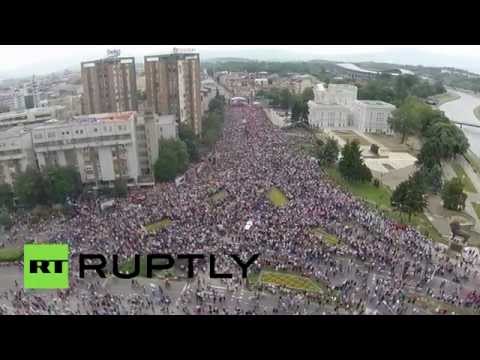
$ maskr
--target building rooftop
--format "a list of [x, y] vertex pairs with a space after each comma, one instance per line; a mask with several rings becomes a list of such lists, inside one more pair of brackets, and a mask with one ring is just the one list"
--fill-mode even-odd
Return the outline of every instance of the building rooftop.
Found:
[[367, 105], [376, 106], [389, 107], [393, 107], [395, 106], [391, 104], [383, 101], [377, 100], [356, 100], [360, 103], [362, 103]]
[[76, 116], [70, 120], [58, 120], [54, 119], [47, 121], [41, 125], [36, 126], [37, 129], [53, 128], [61, 126], [69, 125], [82, 124], [99, 124], [111, 122], [113, 121], [118, 122], [118, 121], [125, 122], [131, 119], [137, 112], [131, 111], [129, 112], [111, 113], [86, 115]]
[[183, 59], [187, 57], [198, 57], [199, 59], [199, 53], [193, 52], [181, 52], [177, 53], [173, 53], [156, 55], [148, 55], [144, 57], [145, 62], [151, 61], [155, 61], [159, 59], [179, 59], [177, 58]]
[[95, 114], [75, 116], [73, 120], [75, 122], [84, 122], [91, 123], [89, 122], [103, 123], [113, 121], [127, 121], [131, 119], [137, 112], [131, 111], [126, 112], [107, 113], [99, 114]]
[[402, 74], [414, 75], [414, 72], [413, 72], [409, 70], [400, 68], [401, 69], [399, 69]]
[[363, 69], [354, 64], [350, 63], [337, 63], [336, 65], [343, 68], [348, 70], [353, 71], [364, 73], [374, 74], [378, 74], [378, 72]]
[[2, 113], [0, 113], [0, 119], [5, 119], [21, 115], [24, 115], [28, 113], [44, 113], [49, 112], [55, 110], [60, 110], [65, 108], [64, 106], [56, 105], [53, 106], [41, 107], [29, 109], [21, 110], [16, 110], [8, 112]]
[[132, 57], [107, 57], [105, 58], [89, 61], [85, 61], [81, 63], [81, 67], [88, 67], [97, 64], [103, 63], [107, 63], [112, 64], [120, 62], [123, 63], [134, 63], [136, 58]]
[[31, 125], [29, 126], [14, 126], [2, 131], [0, 131], [0, 139], [15, 137], [22, 135], [31, 131], [34, 128], [39, 126], [37, 125]]

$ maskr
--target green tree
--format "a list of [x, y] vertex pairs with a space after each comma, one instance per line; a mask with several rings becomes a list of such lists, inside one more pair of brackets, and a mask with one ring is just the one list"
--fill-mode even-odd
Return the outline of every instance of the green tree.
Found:
[[290, 109], [293, 105], [295, 101], [294, 97], [293, 96], [288, 89], [282, 89], [279, 95], [279, 104], [282, 108], [286, 109]]
[[0, 208], [0, 226], [4, 226], [3, 227], [8, 230], [11, 226], [12, 222], [11, 218], [8, 212], [5, 208]]
[[372, 174], [369, 168], [365, 164], [361, 156], [361, 152], [357, 141], [352, 141], [354, 142], [349, 142], [343, 147], [342, 152], [342, 157], [338, 164], [338, 168], [343, 177], [349, 181], [369, 182], [372, 178]]
[[434, 109], [428, 105], [423, 104], [418, 106], [417, 110], [417, 115], [421, 125], [421, 132], [424, 137], [426, 137], [429, 131], [432, 126], [438, 123], [448, 123], [449, 120], [441, 111]]
[[47, 192], [48, 192], [49, 201], [55, 203], [65, 203], [67, 196], [74, 198], [78, 196], [82, 191], [82, 184], [79, 172], [73, 167], [60, 167], [58, 166], [47, 169], [45, 173], [46, 180], [48, 184]]
[[159, 156], [154, 166], [154, 174], [157, 181], [172, 181], [179, 174], [184, 172], [188, 166], [188, 153], [186, 144], [180, 140], [170, 139], [168, 140], [161, 140], [159, 148]]
[[427, 202], [424, 196], [424, 187], [418, 183], [418, 178], [414, 177], [410, 177], [409, 179], [403, 182], [397, 186], [392, 195], [391, 200], [392, 207], [404, 213], [408, 214], [409, 221], [411, 219], [412, 214], [420, 212], [427, 206]]
[[418, 177], [419, 182], [423, 185], [425, 192], [430, 192], [436, 194], [440, 192], [443, 184], [442, 179], [442, 169], [440, 163], [434, 163], [427, 165], [422, 165], [418, 171], [414, 174]]
[[302, 93], [302, 98], [304, 102], [308, 103], [308, 101], [314, 100], [314, 92], [312, 87], [307, 87]]
[[426, 142], [429, 142], [429, 146], [433, 148], [439, 157], [443, 159], [448, 159], [458, 155], [464, 154], [469, 149], [469, 142], [462, 130], [460, 130], [457, 126], [450, 122], [445, 122], [441, 121], [434, 124], [430, 127], [426, 134], [427, 138]]
[[194, 133], [192, 129], [184, 124], [180, 124], [179, 129], [179, 138], [186, 144], [189, 157], [191, 161], [195, 162], [199, 160], [198, 140]]
[[408, 97], [403, 104], [392, 112], [392, 117], [388, 120], [389, 124], [394, 131], [401, 134], [402, 138], [401, 143], [403, 144], [407, 136], [413, 135], [417, 133], [420, 128], [420, 123], [418, 118], [417, 111], [420, 103], [419, 100], [413, 97]]
[[292, 123], [296, 123], [302, 121], [303, 117], [303, 111], [304, 113], [302, 101], [300, 99], [296, 99], [293, 104], [291, 111], [291, 121]]
[[14, 209], [13, 208], [13, 190], [12, 188], [9, 184], [5, 183], [4, 184], [0, 184], [0, 208], [3, 207], [8, 210]]
[[456, 211], [464, 210], [465, 206], [465, 202], [467, 198], [467, 194], [463, 191], [464, 189], [464, 184], [461, 178], [456, 177], [445, 183], [441, 195], [443, 202], [443, 206], [448, 209]]
[[126, 197], [128, 194], [128, 183], [127, 178], [123, 177], [119, 177], [115, 179], [114, 184], [113, 192], [113, 196], [118, 198], [122, 197]]
[[334, 165], [338, 158], [339, 152], [339, 146], [337, 141], [333, 138], [329, 137], [325, 143], [320, 142], [317, 147], [317, 156], [320, 165], [325, 166], [330, 166]]
[[20, 203], [27, 206], [32, 207], [36, 205], [46, 205], [50, 203], [50, 199], [49, 182], [45, 174], [32, 167], [28, 167], [24, 172], [20, 173], [15, 177], [14, 186], [14, 192], [18, 198]]

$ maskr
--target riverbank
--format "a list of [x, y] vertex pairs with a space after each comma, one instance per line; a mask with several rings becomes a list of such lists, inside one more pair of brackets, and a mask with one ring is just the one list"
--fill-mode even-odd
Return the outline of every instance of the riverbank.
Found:
[[[460, 96], [459, 99], [445, 103], [438, 108], [444, 112], [447, 117], [453, 121], [468, 124], [472, 124], [479, 125], [479, 120], [473, 111], [480, 107], [480, 97], [472, 93], [456, 90], [448, 89], [448, 91]], [[461, 128], [469, 141], [471, 150], [476, 156], [480, 156], [480, 128], [477, 128], [464, 126]]]
[[448, 102], [460, 99], [460, 95], [448, 91], [447, 93], [432, 96], [432, 98], [436, 100], [437, 104], [435, 105], [438, 107]]
[[476, 118], [480, 121], [480, 106], [476, 107], [474, 110], [474, 114]]

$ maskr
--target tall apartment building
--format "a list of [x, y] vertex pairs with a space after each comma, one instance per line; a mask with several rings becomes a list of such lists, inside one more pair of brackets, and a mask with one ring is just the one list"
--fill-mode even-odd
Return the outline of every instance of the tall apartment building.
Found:
[[138, 110], [136, 97], [137, 93], [135, 62], [134, 57], [111, 57], [99, 60], [86, 62], [81, 62], [81, 74], [83, 89], [82, 106], [84, 114], [93, 114], [117, 112], [134, 111]]
[[155, 113], [162, 115], [171, 114], [176, 114], [178, 122], [187, 124], [192, 128], [197, 135], [201, 135], [201, 88], [200, 65], [199, 54], [195, 53], [176, 53], [166, 55], [146, 56], [144, 63], [147, 101], [145, 106]]

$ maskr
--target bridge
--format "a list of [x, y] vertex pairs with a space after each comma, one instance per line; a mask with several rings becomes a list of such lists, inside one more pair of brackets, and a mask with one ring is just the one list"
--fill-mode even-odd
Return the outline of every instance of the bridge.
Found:
[[480, 128], [480, 124], [465, 123], [463, 122], [451, 121], [454, 123], [460, 126], [460, 128], [463, 128], [463, 126], [467, 126], [471, 127]]

